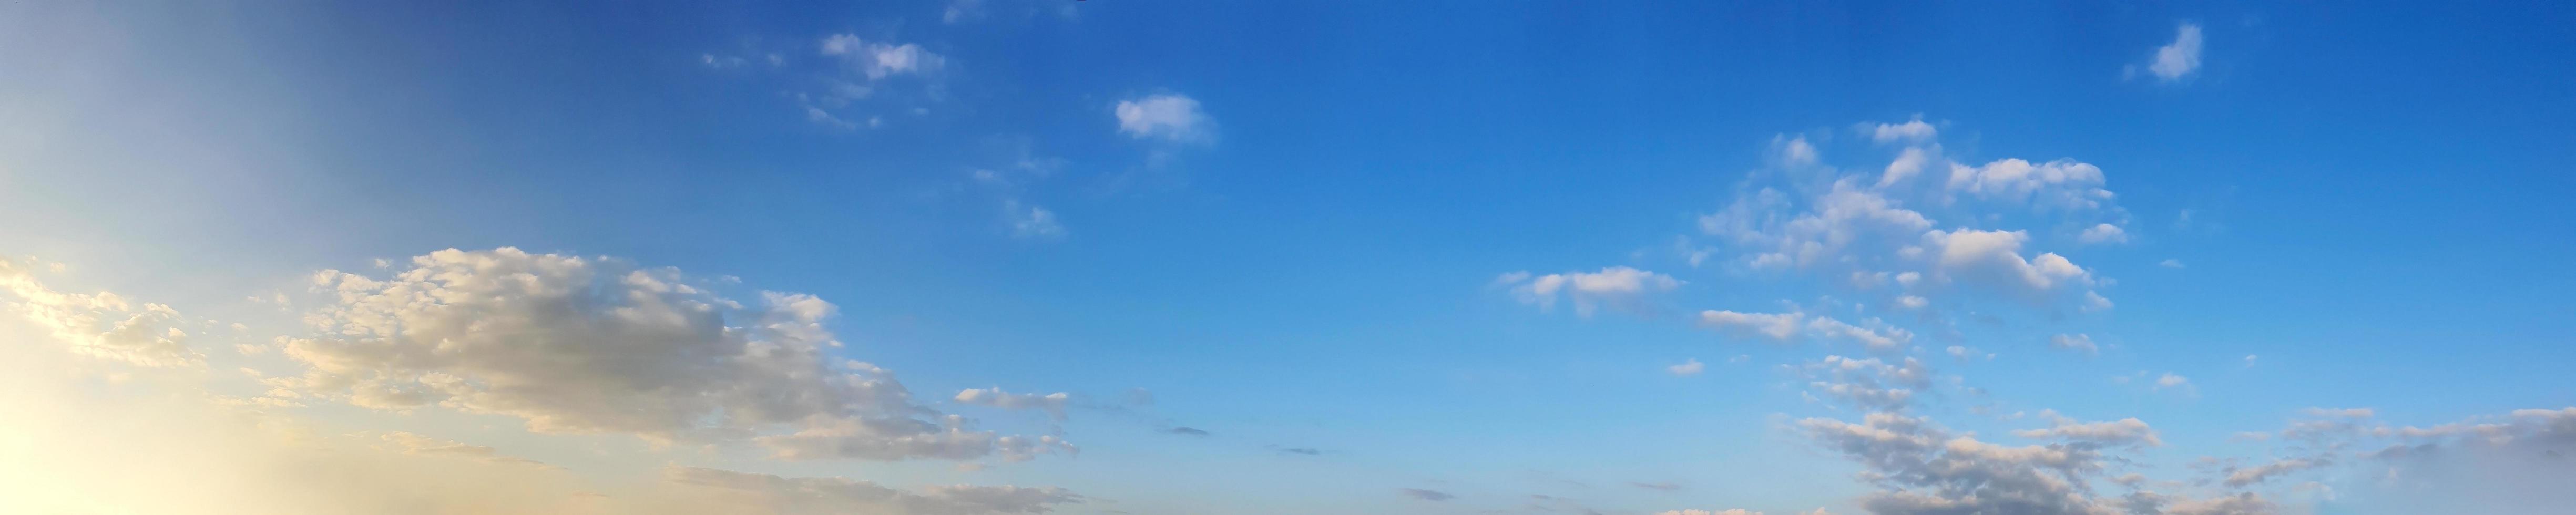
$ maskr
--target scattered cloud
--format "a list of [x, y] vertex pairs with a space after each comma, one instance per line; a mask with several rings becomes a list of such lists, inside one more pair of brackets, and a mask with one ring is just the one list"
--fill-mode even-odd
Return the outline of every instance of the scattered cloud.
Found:
[[1203, 111], [1199, 101], [1185, 95], [1174, 93], [1161, 93], [1118, 101], [1112, 108], [1121, 133], [1136, 138], [1178, 143], [1209, 142], [1215, 138], [1215, 125], [1212, 118]]
[[2052, 348], [2079, 352], [2089, 355], [2099, 354], [2099, 347], [2087, 334], [2059, 334], [2050, 337], [2050, 344]]
[[2078, 242], [2088, 244], [2111, 244], [2124, 243], [2128, 242], [2128, 237], [2123, 229], [2117, 226], [2105, 223], [2086, 229], [2079, 234]]
[[1525, 271], [1510, 272], [1497, 277], [1494, 284], [1508, 288], [1518, 300], [1545, 309], [1551, 308], [1559, 298], [1570, 299], [1578, 315], [1589, 316], [1599, 308], [1605, 306], [1634, 313], [1646, 314], [1652, 311], [1647, 296], [1675, 289], [1685, 283], [1668, 275], [1621, 266], [1605, 268], [1597, 272], [1570, 272], [1535, 276]]
[[1693, 358], [1683, 363], [1667, 366], [1666, 369], [1670, 374], [1678, 376], [1690, 376], [1698, 374], [1705, 370], [1705, 364]]
[[2160, 81], [2169, 83], [2181, 80], [2200, 68], [2203, 43], [2202, 29], [2198, 24], [2185, 22], [2177, 27], [2175, 39], [2170, 43], [2155, 49], [2145, 69]]
[[133, 301], [112, 292], [78, 293], [57, 291], [47, 287], [34, 275], [37, 268], [59, 273], [66, 267], [0, 257], [0, 309], [12, 310], [79, 354], [148, 367], [201, 367], [205, 361], [202, 353], [186, 345], [192, 334], [185, 329], [196, 325], [168, 305]]
[[1451, 494], [1439, 491], [1415, 488], [1403, 488], [1398, 490], [1404, 496], [1419, 500], [1437, 502], [1452, 500], [1456, 497]]

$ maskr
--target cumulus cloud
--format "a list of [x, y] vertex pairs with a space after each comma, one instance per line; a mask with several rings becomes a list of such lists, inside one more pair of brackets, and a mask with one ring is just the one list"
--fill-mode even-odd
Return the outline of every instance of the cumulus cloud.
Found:
[[2183, 23], [2178, 26], [2175, 38], [2172, 42], [2156, 49], [2145, 68], [2162, 82], [2174, 82], [2188, 76], [2200, 67], [2203, 39], [2201, 27], [2192, 23]]
[[867, 363], [834, 359], [826, 351], [843, 345], [824, 324], [837, 313], [833, 304], [809, 295], [765, 291], [751, 304], [722, 296], [674, 268], [641, 268], [615, 259], [532, 253], [505, 247], [488, 251], [445, 250], [411, 259], [410, 267], [380, 278], [328, 270], [314, 276], [315, 287], [332, 293], [332, 301], [308, 314], [314, 334], [285, 340], [285, 355], [307, 368], [300, 376], [270, 379], [273, 386], [369, 408], [401, 410], [432, 406], [521, 418], [535, 432], [631, 434], [656, 441], [734, 441], [753, 436], [785, 458], [970, 459], [993, 453], [1065, 448], [971, 429], [966, 420], [919, 406], [891, 372]]
[[1160, 140], [1168, 142], [1203, 142], [1213, 140], [1215, 127], [1212, 118], [1203, 111], [1199, 102], [1191, 97], [1175, 93], [1160, 93], [1132, 99], [1120, 100], [1111, 108], [1119, 124], [1120, 132], [1134, 138]]
[[2091, 244], [2111, 244], [2124, 243], [2128, 242], [2128, 237], [2123, 229], [2117, 226], [2105, 223], [2096, 225], [2081, 232], [2077, 238], [2080, 243]]
[[1677, 376], [1689, 376], [1699, 374], [1705, 370], [1705, 364], [1693, 358], [1683, 363], [1667, 366], [1666, 370], [1670, 373]]
[[1954, 297], [1994, 294], [2045, 306], [2097, 311], [2113, 305], [2097, 288], [2107, 283], [2058, 253], [2032, 250], [2028, 231], [2011, 226], [2078, 227], [2075, 243], [2106, 244], [2126, 242], [2125, 217], [2100, 167], [2071, 159], [2038, 161], [2007, 157], [1973, 165], [1954, 160], [1937, 141], [1942, 131], [1918, 119], [1896, 123], [1861, 124], [1872, 142], [1902, 146], [1883, 166], [1850, 174], [1835, 166], [1816, 141], [1784, 135], [1774, 139], [1769, 164], [1750, 173], [1727, 205], [1697, 218], [1697, 237], [1723, 243], [1712, 245], [1686, 235], [1675, 242], [1694, 263], [1717, 262], [1738, 270], [1803, 275], [1832, 281], [1901, 308], [1935, 314]]
[[151, 367], [202, 367], [203, 354], [185, 344], [191, 334], [182, 328], [192, 323], [168, 305], [133, 301], [112, 292], [78, 293], [57, 291], [47, 287], [33, 275], [40, 269], [58, 272], [64, 267], [0, 257], [0, 307], [15, 312], [79, 354]]
[[823, 39], [819, 45], [819, 54], [841, 59], [844, 65], [859, 72], [868, 79], [875, 80], [898, 75], [927, 73], [936, 71], [945, 64], [944, 56], [928, 51], [913, 43], [896, 44], [866, 41], [852, 34], [834, 34]]
[[1553, 306], [1559, 298], [1570, 299], [1579, 315], [1588, 316], [1603, 306], [1639, 313], [1651, 312], [1648, 295], [1678, 288], [1685, 282], [1663, 274], [1623, 266], [1605, 268], [1597, 272], [1570, 272], [1535, 276], [1527, 272], [1510, 272], [1497, 277], [1495, 284], [1509, 288], [1515, 297], [1522, 301], [1545, 309]]
[[1830, 317], [1799, 312], [1777, 313], [1749, 313], [1724, 310], [1707, 310], [1700, 313], [1697, 321], [1701, 326], [1729, 333], [1739, 337], [1764, 339], [1784, 343], [1809, 338], [1857, 343], [1874, 352], [1896, 351], [1913, 339], [1913, 333], [1875, 318], [1865, 319], [1858, 325]]
[[2044, 411], [2041, 416], [2050, 420], [2052, 424], [2049, 428], [2014, 431], [2014, 435], [2035, 439], [2055, 439], [2073, 442], [2086, 442], [2107, 445], [2135, 445], [2160, 446], [2164, 444], [2156, 431], [2137, 418], [2127, 418], [2115, 421], [2085, 423], [2061, 416], [2052, 411]]

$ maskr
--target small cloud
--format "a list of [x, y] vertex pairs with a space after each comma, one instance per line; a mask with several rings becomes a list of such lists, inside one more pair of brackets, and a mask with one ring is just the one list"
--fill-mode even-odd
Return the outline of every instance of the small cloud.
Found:
[[1282, 448], [1277, 448], [1273, 447], [1280, 452], [1287, 454], [1291, 454], [1313, 456], [1325, 454], [1319, 449], [1304, 447]]
[[2099, 346], [2086, 334], [2059, 334], [2051, 337], [2050, 342], [2051, 346], [2058, 349], [2082, 352], [2088, 355], [2098, 354]]
[[2177, 259], [2172, 259], [2168, 258], [2158, 263], [2158, 266], [2175, 269], [2185, 268], [2185, 264]]
[[1905, 141], [1928, 141], [1934, 139], [1938, 132], [1934, 126], [1923, 121], [1921, 114], [1915, 114], [1910, 121], [1899, 124], [1876, 124], [1867, 129], [1875, 143], [1887, 143]]
[[[2203, 39], [2201, 28], [2196, 24], [2186, 22], [2179, 25], [2176, 37], [2173, 42], [2156, 49], [2145, 69], [2160, 81], [2170, 83], [2186, 77], [2200, 68]], [[2136, 71], [2132, 66], [2131, 73]]]
[[1436, 502], [1454, 499], [1454, 495], [1443, 492], [1431, 490], [1414, 488], [1404, 488], [1399, 490], [1403, 495], [1416, 499]]
[[1198, 101], [1183, 94], [1165, 93], [1116, 102], [1112, 110], [1119, 124], [1120, 132], [1139, 139], [1157, 139], [1172, 142], [1207, 142], [1214, 138], [1214, 124], [1212, 118], [1203, 112]]
[[2249, 354], [2243, 358], [2244, 366], [2249, 368], [2254, 366], [2257, 364], [2258, 356]]
[[1705, 370], [1705, 364], [1692, 357], [1685, 362], [1680, 364], [1671, 365], [1666, 368], [1669, 373], [1678, 376], [1689, 376], [1699, 374]]
[[2079, 243], [2088, 244], [2111, 244], [2126, 243], [2128, 238], [2123, 229], [2117, 226], [2105, 223], [2086, 229], [2079, 234], [2077, 239]]
[[1666, 482], [1651, 483], [1643, 482], [1631, 482], [1630, 485], [1640, 488], [1645, 489], [1661, 491], [1678, 491], [1684, 487], [1676, 483]]
[[1163, 430], [1163, 433], [1192, 436], [1198, 436], [1202, 437], [1211, 435], [1211, 432], [1191, 427], [1181, 426]]

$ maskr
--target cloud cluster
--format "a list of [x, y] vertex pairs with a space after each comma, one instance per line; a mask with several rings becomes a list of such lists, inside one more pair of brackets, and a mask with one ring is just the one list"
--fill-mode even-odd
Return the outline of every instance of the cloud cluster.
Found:
[[1571, 272], [1537, 275], [1524, 271], [1509, 272], [1496, 278], [1494, 284], [1508, 288], [1518, 300], [1544, 308], [1552, 307], [1560, 298], [1570, 299], [1578, 315], [1589, 316], [1602, 306], [1638, 313], [1647, 313], [1653, 311], [1647, 296], [1679, 288], [1684, 282], [1667, 275], [1628, 267], [1609, 267], [1596, 272]]
[[2098, 494], [2093, 485], [2126, 461], [2104, 453], [2105, 449], [2120, 443], [2140, 443], [2154, 433], [2142, 423], [2117, 422], [2100, 425], [2063, 423], [2037, 434], [2062, 440], [2044, 445], [2008, 446], [1977, 440], [1974, 435], [1954, 434], [1921, 419], [1893, 413], [1868, 413], [1861, 423], [1815, 418], [1800, 420], [1796, 426], [1811, 439], [1865, 466], [1863, 478], [1882, 489], [1859, 500], [1864, 508], [1877, 515], [1909, 515], [1999, 513], [2046, 515], [2191, 514], [2259, 514], [2276, 512], [2273, 503], [2245, 493], [2210, 499], [2136, 491], [2124, 496]]
[[51, 290], [36, 278], [38, 262], [0, 257], [0, 307], [14, 311], [78, 353], [150, 367], [190, 367], [203, 365], [203, 355], [187, 345], [189, 321], [168, 305], [133, 301], [111, 292], [75, 293]]
[[664, 469], [665, 480], [671, 484], [705, 488], [725, 497], [737, 510], [784, 515], [866, 513], [894, 515], [968, 515], [1049, 513], [1059, 505], [1083, 501], [1083, 497], [1055, 488], [956, 485], [934, 486], [915, 491], [898, 490], [866, 481], [835, 477], [795, 478], [694, 467], [671, 466]]
[[1896, 155], [1882, 165], [1845, 171], [1817, 142], [1803, 136], [1775, 139], [1769, 166], [1751, 173], [1728, 204], [1698, 218], [1698, 240], [1686, 235], [1679, 244], [1694, 267], [1713, 258], [1742, 270], [1803, 275], [1883, 298], [1886, 304], [1909, 310], [1933, 308], [1963, 294], [1994, 296], [2049, 308], [2068, 307], [2089, 311], [2111, 308], [2110, 300], [2097, 291], [2108, 283], [2061, 254], [2032, 249], [2039, 245], [2034, 230], [2077, 244], [2116, 244], [2130, 240], [2124, 215], [2099, 166], [2070, 159], [2035, 161], [2009, 157], [1972, 165], [1950, 156], [1938, 141], [1941, 131], [1918, 118], [1902, 123], [1861, 124], [1860, 131], [1880, 147], [1896, 147]]
[[733, 442], [752, 437], [785, 458], [971, 459], [993, 454], [1070, 450], [1050, 437], [1037, 441], [973, 430], [967, 420], [918, 405], [891, 372], [867, 363], [834, 359], [827, 351], [843, 345], [823, 324], [836, 313], [835, 305], [808, 295], [764, 291], [752, 304], [726, 298], [676, 269], [636, 267], [623, 261], [502, 249], [486, 251], [445, 250], [419, 257], [384, 278], [324, 270], [313, 281], [332, 298], [307, 316], [315, 334], [284, 339], [284, 355], [307, 367], [300, 375], [268, 379], [274, 387], [369, 408], [399, 410], [430, 406], [523, 418], [535, 432], [630, 434], [657, 441]]
[[1175, 142], [1211, 142], [1215, 136], [1215, 125], [1212, 118], [1203, 112], [1198, 101], [1188, 96], [1175, 93], [1162, 93], [1118, 101], [1112, 108], [1121, 133], [1135, 138]]

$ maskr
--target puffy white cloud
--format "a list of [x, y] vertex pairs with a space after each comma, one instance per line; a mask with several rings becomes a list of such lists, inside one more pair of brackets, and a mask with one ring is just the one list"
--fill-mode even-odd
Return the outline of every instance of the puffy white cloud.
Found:
[[730, 500], [736, 509], [785, 515], [863, 513], [897, 515], [1047, 514], [1062, 505], [1084, 501], [1083, 497], [1061, 489], [1009, 486], [938, 485], [907, 492], [870, 482], [837, 477], [795, 478], [694, 467], [672, 466], [664, 469], [665, 480], [672, 484], [708, 489]]
[[2197, 392], [2188, 378], [2167, 371], [2157, 378], [2154, 384], [2154, 388], [2160, 390], [2169, 388], [2182, 390], [2186, 392]]
[[1642, 313], [1652, 309], [1647, 300], [1647, 295], [1679, 288], [1684, 282], [1663, 274], [1623, 266], [1605, 268], [1597, 272], [1571, 272], [1533, 276], [1528, 272], [1510, 272], [1497, 277], [1495, 284], [1509, 287], [1516, 298], [1544, 309], [1552, 307], [1559, 297], [1571, 299], [1578, 314], [1588, 316], [1602, 306]]
[[2098, 354], [2100, 348], [2087, 334], [2059, 334], [2051, 337], [2050, 342], [2051, 347], [2063, 350], [2077, 351], [2089, 355]]
[[2022, 231], [1979, 230], [1962, 228], [1954, 231], [1935, 230], [1925, 234], [1922, 245], [1933, 252], [1936, 276], [1942, 279], [2003, 293], [2038, 303], [2045, 303], [2057, 298], [2080, 297], [2086, 310], [2108, 309], [2109, 303], [2090, 288], [2096, 283], [2091, 272], [2054, 253], [2043, 253], [2024, 259], [2020, 249], [2029, 237]]
[[1873, 141], [1879, 143], [1931, 141], [1939, 133], [1934, 126], [1923, 121], [1922, 116], [1918, 113], [1906, 122], [1895, 124], [1879, 123], [1868, 129]]
[[2147, 66], [2147, 70], [2163, 82], [2171, 82], [2179, 80], [2200, 68], [2203, 39], [2201, 27], [2192, 23], [2183, 23], [2178, 26], [2175, 40], [2156, 49]]
[[2008, 158], [1973, 167], [1952, 163], [1947, 185], [1951, 191], [1983, 199], [2032, 204], [2036, 206], [2079, 210], [2103, 208], [2115, 195], [2103, 188], [2106, 178], [2097, 166], [2068, 159], [2060, 159], [2036, 164], [2020, 159]]
[[2109, 244], [2124, 243], [2128, 242], [2128, 237], [2123, 229], [2117, 226], [2105, 223], [2096, 225], [2082, 231], [2077, 238], [2079, 243], [2092, 244]]
[[1132, 99], [1120, 100], [1111, 108], [1119, 124], [1120, 132], [1139, 139], [1157, 139], [1170, 142], [1205, 142], [1213, 139], [1215, 127], [1212, 118], [1202, 111], [1200, 103], [1191, 97], [1175, 93], [1162, 93]]
[[192, 323], [168, 305], [135, 302], [109, 291], [90, 294], [61, 292], [48, 288], [34, 276], [35, 269], [63, 270], [59, 264], [41, 266], [37, 263], [0, 257], [0, 307], [14, 311], [79, 354], [153, 367], [193, 367], [203, 365], [203, 354], [185, 344], [190, 334], [184, 328]]
[[640, 268], [614, 259], [531, 253], [505, 247], [489, 251], [446, 250], [411, 259], [410, 267], [381, 278], [331, 271], [316, 274], [315, 285], [333, 292], [333, 300], [307, 315], [317, 333], [285, 340], [285, 355], [308, 367], [300, 377], [272, 379], [272, 385], [379, 410], [434, 406], [523, 418], [531, 431], [551, 433], [620, 433], [661, 441], [730, 441], [786, 429], [795, 433], [756, 438], [785, 458], [970, 459], [1007, 449], [1015, 440], [969, 429], [967, 421], [919, 406], [892, 373], [867, 363], [832, 359], [826, 350], [843, 346], [823, 324], [838, 311], [833, 304], [808, 295], [766, 292], [752, 305], [721, 296], [675, 269]]
[[1699, 374], [1705, 370], [1705, 364], [1693, 358], [1683, 363], [1667, 366], [1666, 370], [1670, 373], [1677, 376], [1689, 376]]

